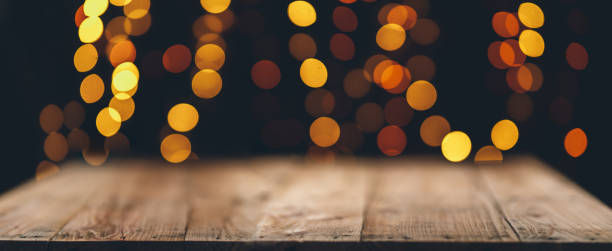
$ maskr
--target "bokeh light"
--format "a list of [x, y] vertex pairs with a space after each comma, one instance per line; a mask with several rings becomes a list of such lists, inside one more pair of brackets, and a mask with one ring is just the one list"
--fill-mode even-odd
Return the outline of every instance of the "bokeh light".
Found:
[[311, 116], [316, 117], [329, 115], [333, 110], [335, 106], [335, 99], [332, 93], [328, 90], [321, 88], [317, 88], [319, 89], [314, 89], [309, 92], [305, 99], [305, 109]]
[[338, 140], [340, 136], [340, 128], [336, 121], [329, 117], [320, 117], [313, 121], [309, 130], [309, 134], [312, 142], [321, 147], [329, 147], [335, 144]]
[[147, 13], [146, 15], [138, 19], [126, 18], [124, 24], [124, 29], [126, 33], [132, 36], [139, 36], [145, 34], [149, 29], [151, 25], [151, 15]]
[[281, 73], [279, 68], [273, 61], [269, 60], [261, 60], [254, 64], [251, 70], [251, 78], [257, 87], [264, 89], [271, 89], [278, 85], [281, 79]]
[[317, 88], [322, 86], [326, 83], [328, 75], [327, 69], [324, 63], [317, 59], [313, 58], [310, 58], [303, 61], [300, 67], [300, 76], [303, 82], [308, 86], [313, 88]]
[[85, 103], [95, 103], [103, 96], [105, 87], [102, 79], [96, 74], [90, 74], [83, 79], [80, 86], [80, 95], [82, 99]]
[[68, 102], [64, 107], [63, 111], [64, 117], [64, 124], [66, 128], [71, 129], [77, 128], [81, 126], [85, 120], [85, 110], [83, 106], [78, 102], [73, 100], [73, 101]]
[[118, 111], [113, 108], [109, 107], [105, 107], [99, 112], [96, 118], [96, 127], [101, 135], [108, 137], [112, 136], [117, 133], [121, 126], [121, 117]]
[[108, 157], [109, 153], [109, 152], [102, 147], [91, 147], [87, 149], [85, 149], [81, 152], [82, 154], [83, 159], [90, 165], [95, 166], [100, 166], [105, 163]]
[[68, 143], [65, 137], [60, 133], [55, 132], [51, 132], [46, 138], [43, 145], [44, 152], [47, 158], [53, 161], [58, 162], [64, 159], [68, 153], [69, 149]]
[[576, 158], [582, 155], [586, 150], [588, 142], [586, 134], [581, 128], [574, 128], [567, 133], [564, 139], [564, 147], [567, 153], [572, 157]]
[[386, 122], [392, 125], [396, 125], [402, 127], [408, 125], [412, 119], [414, 114], [414, 110], [409, 106], [403, 97], [394, 97], [386, 102], [384, 109], [384, 114]]
[[523, 30], [519, 36], [519, 46], [522, 52], [526, 55], [530, 57], [538, 57], [542, 55], [544, 51], [545, 47], [545, 43], [543, 38], [538, 32], [531, 30]]
[[313, 6], [309, 2], [298, 0], [300, 1], [294, 1], [289, 4], [287, 11], [290, 21], [296, 25], [296, 26], [305, 27], [312, 25], [316, 20], [316, 12]]
[[317, 45], [312, 37], [304, 33], [296, 33], [290, 38], [289, 43], [289, 50], [292, 56], [296, 59], [301, 61], [306, 59], [315, 57], [317, 50]]
[[498, 122], [494, 125], [491, 131], [491, 139], [494, 145], [499, 149], [504, 151], [510, 149], [515, 146], [518, 140], [519, 136], [519, 131], [515, 123], [510, 120], [505, 119]]
[[587, 67], [589, 59], [587, 51], [581, 44], [574, 42], [571, 42], [566, 50], [566, 58], [568, 65], [572, 68], [576, 70], [583, 70]]
[[343, 32], [351, 32], [356, 30], [358, 26], [358, 20], [356, 14], [349, 8], [345, 6], [339, 6], [334, 9], [332, 16], [332, 20], [334, 24], [337, 29]]
[[82, 21], [80, 25], [78, 30], [78, 34], [81, 42], [86, 43], [92, 43], [98, 40], [101, 36], [104, 29], [104, 26], [100, 18], [96, 16], [91, 16]]
[[386, 18], [388, 23], [392, 23], [397, 24], [403, 27], [403, 29], [408, 30], [412, 29], [416, 24], [418, 16], [416, 12], [411, 6], [405, 5], [400, 4], [393, 7], [388, 13]]
[[135, 109], [135, 103], [133, 99], [132, 98], [124, 99], [120, 99], [115, 96], [111, 99], [109, 103], [109, 107], [115, 109], [120, 115], [121, 121], [125, 121], [131, 118], [134, 113]]
[[385, 68], [381, 76], [381, 81], [380, 86], [388, 92], [392, 94], [398, 94], [403, 93], [407, 89], [410, 84], [411, 79], [411, 75], [410, 71], [406, 68], [398, 64], [394, 64]]
[[196, 52], [194, 61], [196, 66], [200, 69], [212, 69], [217, 71], [224, 65], [225, 59], [225, 53], [223, 49], [219, 46], [215, 44], [207, 44], [200, 47]]
[[502, 63], [510, 67], [517, 67], [521, 65], [525, 62], [526, 58], [525, 54], [520, 50], [519, 42], [513, 39], [507, 39], [501, 43], [499, 49], [499, 53]]
[[354, 98], [361, 98], [365, 96], [369, 92], [371, 88], [371, 84], [366, 76], [370, 75], [362, 69], [354, 69], [347, 73], [343, 81], [343, 87], [345, 92], [349, 97]]
[[164, 53], [162, 59], [163, 65], [166, 70], [172, 73], [178, 73], [182, 72], [187, 69], [191, 63], [191, 53], [189, 49], [185, 46], [181, 44], [177, 44], [169, 47]]
[[410, 31], [410, 37], [416, 44], [423, 45], [429, 45], [435, 42], [438, 38], [440, 34], [440, 29], [437, 23], [430, 19], [422, 18], [417, 20], [416, 24]]
[[509, 38], [518, 35], [519, 31], [519, 22], [517, 18], [514, 14], [503, 11], [495, 13], [492, 19], [492, 26], [494, 31], [500, 36], [505, 38]]
[[401, 25], [395, 24], [385, 24], [377, 31], [376, 36], [376, 42], [382, 50], [390, 51], [394, 51], [400, 48], [404, 44], [406, 37], [405, 31]]
[[90, 139], [88, 134], [84, 130], [77, 128], [73, 128], [70, 132], [67, 137], [68, 144], [71, 151], [80, 152], [90, 147]]
[[207, 11], [211, 13], [220, 13], [225, 11], [229, 6], [231, 2], [231, 0], [200, 0], [200, 3], [203, 8]]
[[429, 57], [424, 55], [415, 55], [406, 61], [405, 65], [408, 69], [412, 76], [412, 79], [417, 80], [421, 80], [432, 81], [435, 74], [436, 70], [435, 62]]
[[99, 16], [101, 15], [107, 10], [109, 2], [108, 0], [85, 0], [83, 6], [83, 11], [85, 15], [89, 17], [94, 16]]
[[83, 9], [83, 5], [80, 5], [78, 9], [76, 10], [74, 18], [75, 23], [76, 27], [79, 27], [83, 20], [88, 17], [84, 13]]
[[128, 40], [124, 40], [118, 42], [113, 45], [110, 51], [109, 60], [114, 67], [124, 62], [134, 62], [136, 55], [136, 48], [132, 42]]
[[375, 132], [379, 130], [383, 126], [384, 122], [384, 113], [383, 108], [379, 105], [373, 102], [369, 102], [361, 105], [357, 110], [355, 116], [355, 121], [360, 130], [364, 132]]
[[96, 65], [98, 58], [98, 53], [95, 47], [91, 44], [84, 44], [78, 48], [74, 55], [73, 59], [74, 65], [77, 71], [82, 72], [86, 72], [92, 69]]
[[452, 162], [458, 162], [462, 161], [467, 158], [471, 151], [471, 141], [468, 135], [461, 131], [454, 131], [447, 134], [443, 139], [441, 145], [441, 150], [445, 158]]
[[169, 110], [167, 118], [169, 126], [173, 129], [179, 132], [186, 132], [192, 130], [197, 124], [199, 120], [199, 114], [196, 108], [189, 104], [185, 103], [180, 103], [175, 105]]
[[336, 33], [331, 37], [329, 45], [330, 45], [330, 50], [333, 56], [339, 60], [343, 61], [347, 61], [353, 59], [355, 52], [355, 45], [353, 41], [350, 37], [345, 34], [341, 33]]
[[36, 181], [39, 181], [51, 176], [59, 172], [60, 168], [54, 163], [46, 160], [43, 160], [38, 164], [36, 168], [35, 177]]
[[191, 153], [191, 143], [188, 138], [183, 135], [179, 134], [171, 134], [166, 136], [161, 143], [160, 151], [164, 159], [172, 163], [179, 163], [184, 161], [188, 158]]
[[126, 135], [120, 132], [118, 132], [118, 133], [112, 136], [105, 139], [104, 142], [104, 149], [110, 153], [114, 152], [115, 153], [124, 153], [129, 151], [130, 145], [129, 139], [128, 139]]
[[150, 0], [131, 0], [130, 2], [125, 4], [123, 7], [123, 12], [126, 17], [133, 19], [138, 19], [143, 17], [149, 13], [150, 5], [151, 5]]
[[49, 104], [42, 109], [39, 115], [39, 123], [41, 128], [44, 132], [49, 133], [56, 131], [60, 129], [64, 121], [63, 112], [57, 105], [53, 104]]
[[451, 128], [449, 122], [443, 117], [439, 115], [432, 115], [427, 118], [421, 123], [420, 130], [420, 136], [424, 143], [429, 146], [434, 147], [440, 146], [444, 137], [450, 132]]
[[503, 155], [501, 151], [495, 147], [491, 145], [486, 145], [488, 146], [484, 146], [478, 150], [473, 160], [477, 163], [489, 164], [492, 163], [501, 163], [503, 160]]
[[512, 93], [508, 98], [506, 105], [508, 115], [513, 119], [519, 121], [527, 121], [533, 113], [534, 105], [532, 100], [530, 96], [526, 94]]
[[430, 109], [435, 103], [437, 99], [437, 92], [435, 88], [432, 84], [424, 80], [416, 81], [409, 86], [406, 92], [406, 99], [408, 103], [413, 109], [421, 111]]
[[208, 99], [212, 98], [218, 95], [222, 88], [222, 79], [220, 75], [215, 71], [211, 69], [203, 69], [198, 72], [193, 76], [192, 81], [192, 90], [195, 95], [201, 98]]
[[391, 157], [396, 156], [402, 153], [406, 147], [407, 141], [406, 136], [403, 130], [399, 127], [395, 125], [389, 125], [380, 130], [377, 136], [377, 144], [380, 151], [384, 154]]
[[125, 4], [129, 4], [132, 0], [110, 0], [110, 3], [115, 6], [121, 7], [127, 5]]
[[518, 17], [521, 22], [524, 25], [529, 28], [540, 28], [544, 23], [545, 18], [543, 12], [539, 6], [533, 3], [529, 2], [524, 2], [519, 5], [518, 10]]

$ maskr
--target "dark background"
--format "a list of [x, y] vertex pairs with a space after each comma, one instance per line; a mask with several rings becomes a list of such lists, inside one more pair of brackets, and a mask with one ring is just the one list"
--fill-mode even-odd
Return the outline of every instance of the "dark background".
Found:
[[[347, 63], [335, 60], [329, 51], [329, 38], [337, 31], [331, 20], [331, 13], [339, 1], [311, 1], [317, 10], [317, 22], [308, 28], [298, 28], [287, 19], [286, 10], [289, 1], [233, 0], [230, 8], [236, 15], [236, 24], [222, 35], [227, 43], [226, 62], [220, 72], [224, 82], [222, 92], [212, 100], [200, 100], [190, 90], [191, 69], [177, 75], [162, 71], [141, 78], [135, 99], [136, 113], [120, 130], [130, 139], [131, 156], [152, 156], [159, 159], [160, 131], [166, 122], [165, 117], [170, 107], [178, 102], [190, 102], [200, 111], [200, 123], [188, 134], [195, 152], [202, 158], [223, 156], [232, 157], [265, 154], [303, 154], [310, 144], [307, 129], [313, 118], [304, 111], [304, 98], [310, 89], [298, 77], [299, 62], [289, 55], [287, 42], [293, 33], [304, 32], [314, 37], [318, 47], [317, 57], [326, 64], [330, 73], [326, 88], [336, 93], [342, 93], [342, 79], [349, 70], [360, 67], [370, 55], [384, 52], [376, 46], [374, 35], [379, 26], [376, 17], [381, 6], [390, 1], [367, 3], [359, 1], [349, 6], [357, 13], [359, 20], [358, 30], [349, 34], [356, 44], [355, 58]], [[543, 57], [527, 60], [538, 65], [544, 73], [544, 85], [540, 91], [529, 94], [534, 102], [534, 113], [528, 121], [518, 123], [520, 137], [517, 146], [505, 154], [534, 153], [559, 169], [608, 204], [612, 204], [612, 190], [609, 182], [612, 171], [605, 156], [610, 109], [605, 87], [610, 84], [608, 70], [609, 60], [609, 16], [599, 1], [536, 1], [546, 15], [545, 25], [538, 30], [547, 43]], [[78, 73], [72, 64], [73, 54], [80, 44], [74, 22], [74, 13], [82, 1], [1, 1], [0, 6], [0, 19], [2, 51], [2, 116], [2, 165], [0, 169], [0, 193], [33, 176], [37, 163], [46, 158], [41, 147], [45, 136], [38, 123], [39, 111], [48, 104], [56, 104], [62, 107], [71, 100], [80, 101], [78, 88], [85, 73]], [[430, 56], [436, 62], [436, 74], [432, 82], [438, 90], [438, 101], [431, 110], [416, 113], [409, 125], [403, 128], [409, 140], [404, 154], [432, 153], [441, 155], [438, 148], [430, 148], [423, 144], [418, 133], [420, 122], [429, 115], [442, 114], [448, 119], [453, 129], [467, 132], [473, 143], [472, 156], [482, 146], [490, 143], [489, 132], [494, 123], [507, 117], [505, 100], [513, 92], [504, 85], [504, 71], [494, 69], [487, 60], [486, 49], [491, 42], [501, 40], [491, 29], [491, 17], [497, 11], [516, 11], [519, 1], [433, 1], [426, 16], [439, 24], [441, 32], [439, 40], [430, 46], [417, 46], [408, 40], [404, 48], [388, 56], [403, 63], [412, 55], [423, 54]], [[204, 13], [198, 1], [153, 1], [151, 6], [152, 26], [146, 34], [132, 39], [137, 48], [136, 65], [159, 64], [162, 52], [171, 45], [181, 43], [194, 50], [195, 42], [191, 30], [192, 21]], [[267, 120], [296, 119], [302, 126], [301, 143], [291, 147], [268, 147], [261, 142], [261, 129]], [[250, 67], [260, 59], [271, 59], [279, 65], [282, 76], [281, 83], [269, 92], [258, 89], [250, 79]], [[336, 102], [353, 111], [349, 113], [335, 111], [331, 116], [341, 122], [353, 121], [356, 107], [365, 102], [376, 102], [382, 106], [392, 96], [374, 86], [366, 98]], [[563, 147], [563, 139], [568, 130], [577, 127], [584, 129], [589, 139], [587, 151], [576, 160], [568, 156]], [[573, 71], [565, 62], [565, 50], [570, 42], [575, 41], [585, 46], [589, 53], [589, 65], [585, 71]], [[559, 125], [550, 120], [550, 103], [558, 97], [565, 97], [573, 106], [573, 115], [569, 124]], [[101, 102], [85, 105], [87, 116], [83, 129], [87, 131], [94, 142], [103, 140], [95, 130], [95, 115], [111, 97], [108, 88]], [[263, 115], [253, 110], [253, 102], [260, 94], [276, 100], [276, 108]], [[374, 134], [366, 134], [364, 145], [354, 154], [365, 156], [382, 156], [376, 146]], [[587, 21], [577, 33], [569, 28], [568, 17], [570, 11], [582, 11]], [[102, 76], [107, 86], [112, 67], [102, 56], [93, 71]], [[109, 10], [102, 16], [104, 23], [122, 13], [119, 7], [109, 6]], [[499, 79], [503, 91], [492, 92], [490, 86], [492, 79]], [[260, 16], [264, 25], [253, 25], [249, 17]], [[81, 158], [75, 152], [67, 158]]]

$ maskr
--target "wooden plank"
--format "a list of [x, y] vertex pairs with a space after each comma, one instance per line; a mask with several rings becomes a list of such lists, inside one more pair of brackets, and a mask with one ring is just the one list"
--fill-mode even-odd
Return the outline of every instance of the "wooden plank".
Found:
[[190, 200], [192, 209], [190, 215], [186, 237], [187, 242], [211, 242], [246, 241], [251, 240], [257, 225], [262, 216], [262, 210], [270, 198], [272, 193], [279, 190], [286, 181], [287, 175], [295, 169], [296, 163], [292, 158], [275, 159], [263, 158], [238, 161], [225, 161], [221, 163], [204, 164], [205, 166], [199, 169], [192, 175]]
[[87, 204], [53, 239], [52, 248], [57, 249], [62, 249], [80, 245], [80, 242], [91, 241], [152, 241], [156, 242], [165, 241], [184, 241], [185, 231], [189, 208], [185, 197], [187, 192], [186, 188], [188, 172], [180, 167], [143, 168], [147, 166], [166, 166], [160, 162], [139, 161], [123, 163], [121, 168], [107, 169], [115, 182], [106, 186], [97, 188], [105, 192], [94, 198], [90, 199]]
[[517, 238], [497, 208], [490, 194], [485, 191], [484, 184], [472, 166], [453, 164], [437, 159], [417, 158], [407, 160], [379, 160], [372, 163], [378, 166], [376, 184], [366, 215], [364, 228], [362, 234], [362, 240], [368, 242], [451, 242], [517, 242]]
[[286, 242], [359, 242], [369, 183], [368, 169], [356, 163], [339, 162], [335, 164], [313, 164], [296, 171], [285, 189], [274, 195], [264, 211], [264, 216], [257, 226], [257, 230], [253, 237], [259, 241]]
[[523, 242], [612, 242], [612, 210], [571, 181], [549, 167], [544, 163], [532, 157], [519, 157], [508, 160], [501, 166], [488, 166], [481, 169], [484, 178], [490, 187], [493, 194], [499, 203], [505, 216], [516, 231]]
[[87, 198], [95, 194], [97, 186], [104, 184], [110, 179], [106, 173], [84, 167], [80, 164], [65, 164], [59, 173], [39, 182], [33, 181], [3, 196], [0, 202], [0, 240], [38, 241], [45, 242], [58, 232], [74, 214], [82, 208]]

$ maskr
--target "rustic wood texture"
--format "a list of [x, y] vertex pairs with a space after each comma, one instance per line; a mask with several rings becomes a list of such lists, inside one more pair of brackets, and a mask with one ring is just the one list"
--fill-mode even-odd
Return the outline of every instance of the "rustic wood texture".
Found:
[[414, 157], [402, 159], [341, 159], [334, 162], [305, 162], [299, 158], [282, 157], [190, 162], [179, 166], [151, 160], [128, 160], [112, 162], [103, 167], [90, 167], [77, 162], [64, 165], [59, 173], [43, 180], [26, 183], [0, 196], [0, 250], [112, 250], [116, 249], [141, 250], [200, 250], [205, 248], [219, 250], [282, 249], [301, 250], [538, 250], [543, 249], [566, 250], [612, 250], [612, 210], [562, 175], [531, 156], [511, 158], [501, 165], [477, 166], [469, 163], [453, 164], [435, 157]]

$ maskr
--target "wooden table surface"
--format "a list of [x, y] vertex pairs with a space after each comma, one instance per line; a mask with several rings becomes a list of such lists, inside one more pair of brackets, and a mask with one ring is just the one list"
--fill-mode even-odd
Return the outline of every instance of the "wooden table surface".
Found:
[[399, 159], [345, 159], [330, 163], [313, 163], [290, 157], [203, 161], [176, 166], [154, 160], [124, 160], [112, 162], [102, 167], [90, 167], [80, 162], [65, 163], [59, 173], [43, 180], [29, 182], [0, 196], [0, 249], [44, 250], [115, 249], [136, 250], [199, 250], [205, 248], [224, 250], [258, 249], [317, 250], [535, 250], [545, 249], [566, 250], [612, 250], [612, 210], [568, 179], [533, 157], [519, 156], [505, 161], [502, 165], [476, 166], [470, 163], [453, 164], [435, 157], [410, 157]]

